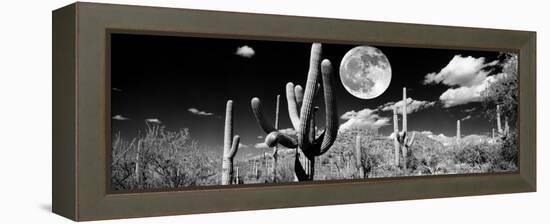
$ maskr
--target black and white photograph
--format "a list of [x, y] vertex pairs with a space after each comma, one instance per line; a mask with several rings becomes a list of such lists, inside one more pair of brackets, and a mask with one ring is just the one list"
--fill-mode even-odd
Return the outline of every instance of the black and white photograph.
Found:
[[110, 157], [111, 190], [147, 190], [226, 185], [267, 184], [332, 180], [365, 180], [383, 178], [518, 172], [518, 55], [514, 52], [445, 48], [430, 48], [377, 45], [369, 43], [346, 44], [293, 41], [254, 40], [225, 37], [203, 37], [110, 33], [110, 58], [111, 146]]

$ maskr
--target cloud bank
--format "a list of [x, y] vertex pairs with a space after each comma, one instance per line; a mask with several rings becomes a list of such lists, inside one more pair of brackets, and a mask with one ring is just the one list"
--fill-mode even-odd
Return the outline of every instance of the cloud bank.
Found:
[[386, 117], [382, 117], [377, 114], [377, 110], [372, 110], [367, 108], [357, 112], [353, 110], [345, 113], [340, 118], [347, 121], [339, 126], [339, 130], [344, 130], [356, 128], [363, 129], [369, 129], [367, 128], [377, 129], [384, 126], [389, 125], [390, 119]]
[[[407, 98], [406, 102], [407, 108], [407, 114], [411, 114], [411, 113], [426, 109], [435, 105], [436, 102], [425, 101], [419, 100], [415, 100], [411, 98]], [[389, 102], [377, 108], [383, 111], [392, 111], [395, 106], [399, 112], [402, 110], [403, 104], [403, 100], [396, 102]]]
[[145, 119], [145, 121], [151, 123], [155, 123], [159, 124], [162, 122], [157, 118], [147, 118], [149, 119]]
[[488, 76], [492, 72], [486, 68], [499, 64], [498, 61], [494, 61], [486, 63], [484, 57], [476, 58], [470, 56], [464, 57], [460, 55], [455, 55], [448, 64], [437, 73], [430, 73], [426, 75], [423, 84], [443, 84], [449, 86], [450, 88], [440, 95], [439, 99], [445, 108], [466, 104], [472, 102], [479, 102], [482, 98], [481, 93], [493, 82], [497, 79], [502, 78], [502, 74]]

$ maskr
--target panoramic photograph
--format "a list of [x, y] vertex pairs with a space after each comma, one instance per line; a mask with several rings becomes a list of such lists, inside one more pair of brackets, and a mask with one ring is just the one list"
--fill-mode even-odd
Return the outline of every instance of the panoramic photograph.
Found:
[[110, 37], [111, 130], [110, 190], [146, 190], [225, 185], [283, 183], [331, 180], [354, 180], [379, 178], [518, 172], [518, 55], [511, 52], [459, 49], [442, 49], [380, 46], [367, 43], [345, 44], [192, 37], [113, 33]]

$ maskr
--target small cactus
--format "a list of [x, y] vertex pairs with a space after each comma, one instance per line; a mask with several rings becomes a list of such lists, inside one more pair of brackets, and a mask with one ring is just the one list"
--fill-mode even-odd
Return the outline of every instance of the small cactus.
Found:
[[137, 185], [139, 188], [143, 187], [144, 177], [144, 166], [143, 155], [141, 151], [141, 148], [143, 144], [142, 139], [139, 139], [136, 148], [136, 152], [135, 175], [135, 181]]
[[224, 147], [222, 164], [222, 168], [221, 185], [227, 185], [233, 183], [233, 160], [238, 150], [240, 139], [238, 135], [233, 136], [233, 109], [232, 111], [233, 100], [227, 101], [226, 110], [225, 124], [224, 137]]
[[497, 130], [499, 134], [502, 134], [503, 130], [501, 125], [500, 110], [500, 105], [496, 105], [496, 118], [497, 126]]
[[355, 152], [355, 156], [356, 162], [355, 160], [356, 169], [358, 170], [358, 174], [359, 178], [366, 178], [366, 169], [365, 165], [363, 161], [361, 147], [361, 135], [358, 134], [356, 137]]

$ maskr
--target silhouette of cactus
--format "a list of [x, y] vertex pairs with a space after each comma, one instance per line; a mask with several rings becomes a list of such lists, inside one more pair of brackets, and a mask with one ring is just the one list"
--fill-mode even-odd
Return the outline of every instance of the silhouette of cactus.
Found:
[[240, 139], [238, 135], [233, 136], [233, 108], [232, 110], [233, 100], [227, 101], [226, 110], [225, 124], [224, 137], [224, 148], [223, 155], [222, 166], [221, 185], [227, 185], [233, 183], [233, 159], [238, 150]]
[[409, 149], [413, 142], [415, 137], [415, 133], [413, 132], [411, 137], [407, 131], [407, 104], [406, 87], [404, 87], [403, 90], [402, 123], [402, 130], [403, 131], [399, 132], [397, 122], [397, 110], [394, 105], [394, 131], [395, 137], [397, 141], [394, 140], [396, 151], [396, 165], [399, 166], [399, 152], [398, 148], [401, 147], [403, 163], [403, 169], [407, 170], [407, 154]]
[[[295, 171], [296, 180], [301, 181], [313, 180], [315, 157], [324, 154], [329, 150], [337, 136], [338, 126], [338, 120], [335, 99], [333, 93], [333, 69], [329, 60], [325, 59], [320, 64], [322, 47], [320, 43], [312, 44], [309, 68], [305, 91], [303, 91], [301, 86], [289, 82], [286, 86], [286, 95], [288, 106], [289, 115], [293, 126], [297, 133], [297, 138], [282, 133], [269, 124], [263, 115], [261, 101], [257, 98], [253, 98], [251, 102], [251, 107], [259, 125], [266, 134], [265, 143], [270, 147], [280, 144], [288, 148], [296, 148]], [[325, 128], [319, 137], [316, 138], [315, 127], [315, 117], [314, 119], [315, 108], [313, 104], [319, 83], [319, 75], [321, 72], [322, 78], [325, 102], [326, 120]]]

